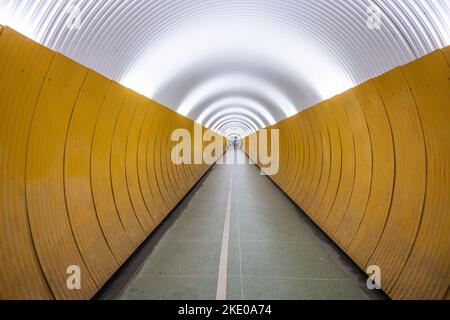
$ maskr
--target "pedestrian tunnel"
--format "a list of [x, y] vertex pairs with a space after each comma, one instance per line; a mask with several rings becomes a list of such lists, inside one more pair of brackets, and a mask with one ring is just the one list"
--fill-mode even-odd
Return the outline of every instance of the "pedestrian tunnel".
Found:
[[447, 1], [240, 1], [159, 1], [79, 1], [74, 4], [51, 0], [39, 2], [0, 1], [0, 71], [0, 299], [250, 299], [450, 299], [450, 24], [449, 9]]

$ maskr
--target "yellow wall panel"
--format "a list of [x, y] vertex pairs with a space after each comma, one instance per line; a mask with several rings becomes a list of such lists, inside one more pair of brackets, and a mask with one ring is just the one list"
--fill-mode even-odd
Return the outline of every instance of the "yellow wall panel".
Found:
[[180, 176], [181, 173], [180, 170], [182, 166], [174, 165], [171, 158], [171, 152], [172, 148], [177, 144], [171, 141], [171, 135], [174, 130], [180, 127], [179, 116], [176, 114], [174, 114], [170, 123], [169, 122], [168, 130], [164, 136], [165, 138], [166, 146], [164, 150], [165, 160], [167, 164], [168, 168], [169, 180], [172, 192], [175, 198], [175, 202], [174, 207], [180, 201], [184, 193], [185, 186]]
[[380, 240], [375, 251], [367, 264], [380, 266], [383, 271], [384, 279], [383, 287], [387, 293], [390, 293], [397, 278], [400, 274], [414, 242], [421, 218], [425, 193], [426, 175], [426, 163], [423, 131], [417, 110], [414, 98], [401, 70], [397, 68], [390, 72], [375, 79], [375, 83], [383, 99], [391, 125], [393, 135], [395, 154], [395, 178], [392, 202], [387, 222]]
[[[195, 176], [193, 170], [193, 166], [189, 164], [186, 164], [181, 166], [183, 170], [184, 174], [184, 176], [183, 180], [186, 188], [190, 189], [195, 183], [196, 181]], [[184, 128], [189, 128], [191, 124], [186, 120], [188, 119], [181, 119], [181, 123], [180, 126]], [[225, 143], [224, 146], [225, 148]]]
[[331, 149], [331, 164], [329, 177], [327, 187], [322, 201], [317, 212], [312, 215], [313, 220], [322, 225], [328, 216], [335, 201], [340, 179], [341, 173], [342, 153], [340, 133], [336, 119], [333, 115], [331, 106], [328, 102], [323, 105], [323, 116], [325, 117], [329, 133]]
[[94, 205], [91, 184], [91, 156], [93, 137], [100, 109], [103, 103], [111, 81], [90, 70], [82, 87], [72, 114], [66, 140], [64, 165], [65, 189], [66, 199], [72, 230], [83, 258], [94, 280], [99, 287], [105, 283], [111, 273], [118, 268], [118, 264], [114, 257], [101, 229]]
[[106, 239], [117, 261], [122, 263], [130, 256], [134, 249], [133, 243], [130, 238], [122, 222], [115, 204], [111, 181], [111, 147], [116, 123], [119, 112], [124, 102], [127, 92], [125, 88], [114, 82], [112, 82], [109, 88], [99, 113], [93, 140], [91, 160], [91, 170], [96, 173], [91, 175], [91, 179], [94, 202], [99, 221]]
[[348, 116], [345, 110], [345, 105], [348, 101], [347, 92], [336, 97], [330, 101], [330, 110], [334, 116], [338, 124], [339, 134], [341, 139], [342, 157], [340, 177], [339, 185], [336, 194], [332, 208], [325, 220], [323, 226], [324, 230], [331, 235], [334, 235], [348, 207], [353, 186], [355, 170], [355, 153], [354, 140], [349, 121]]
[[129, 90], [119, 114], [116, 124], [113, 139], [111, 153], [111, 169], [112, 183], [115, 202], [122, 222], [130, 238], [135, 246], [142, 242], [145, 237], [145, 232], [132, 206], [127, 184], [126, 169], [126, 153], [129, 130], [137, 107], [132, 102], [134, 93]]
[[[293, 150], [291, 149], [288, 151], [284, 144], [290, 142], [288, 137], [285, 137], [287, 138], [281, 140], [279, 148], [285, 151], [287, 151], [282, 154], [283, 156], [280, 160], [280, 164], [288, 168], [290, 164], [289, 161], [292, 156]], [[283, 183], [286, 187], [288, 190], [290, 181], [289, 177], [285, 175], [285, 172], [279, 172], [271, 178], [279, 183]], [[284, 135], [289, 134], [289, 120], [291, 119], [287, 119], [283, 121], [284, 123], [283, 130], [280, 131], [280, 135]]]
[[310, 121], [311, 129], [311, 138], [314, 143], [314, 147], [311, 151], [314, 155], [314, 162], [312, 168], [312, 173], [311, 182], [307, 193], [303, 201], [303, 206], [307, 212], [308, 211], [315, 196], [317, 192], [322, 172], [323, 163], [323, 149], [321, 131], [320, 125], [318, 121], [316, 111], [318, 110], [313, 108], [309, 110], [308, 116]]
[[[5, 299], [38, 298], [52, 298], [52, 294], [43, 274], [33, 243], [28, 220], [25, 190], [25, 184], [27, 145], [34, 111], [51, 62], [55, 54], [33, 42], [26, 41], [23, 36], [8, 28], [4, 28], [0, 36], [0, 147], [0, 259], [2, 265], [0, 269], [0, 298]], [[31, 278], [35, 281], [23, 281]]]
[[[189, 186], [193, 186], [194, 185], [196, 180], [195, 178], [197, 175], [193, 164], [188, 164], [190, 165], [185, 165], [183, 166], [185, 170], [188, 177], [188, 179], [185, 183]], [[186, 119], [184, 119], [184, 121], [183, 128], [184, 128], [190, 132], [192, 132], [194, 124], [194, 123], [189, 121]]]
[[[326, 119], [322, 113], [321, 105], [312, 108], [316, 116], [317, 125], [320, 131], [320, 135], [322, 150], [321, 149], [322, 157], [322, 165], [320, 178], [318, 187], [311, 204], [309, 206], [305, 206], [305, 211], [310, 213], [313, 219], [317, 214], [319, 207], [322, 202], [324, 196], [328, 185], [330, 175], [331, 155], [331, 151], [330, 138], [326, 121]], [[324, 102], [324, 104], [328, 102]]]
[[150, 233], [156, 226], [156, 225], [144, 201], [139, 183], [137, 167], [137, 156], [139, 140], [139, 136], [143, 126], [143, 122], [149, 109], [145, 103], [145, 98], [136, 94], [128, 103], [135, 105], [135, 110], [132, 122], [131, 123], [127, 137], [126, 150], [126, 175], [128, 190], [131, 201], [132, 207], [146, 234]]
[[310, 118], [311, 110], [306, 110], [304, 113], [305, 117], [304, 118], [304, 131], [306, 135], [307, 145], [308, 145], [307, 150], [308, 159], [307, 163], [307, 167], [305, 171], [306, 176], [305, 177], [305, 182], [300, 193], [297, 196], [298, 202], [303, 204], [307, 204], [306, 198], [312, 193], [311, 186], [315, 169], [316, 157], [316, 143], [313, 135], [312, 126]]
[[348, 255], [361, 267], [364, 268], [378, 243], [384, 228], [390, 208], [394, 181], [394, 150], [392, 132], [388, 117], [382, 99], [379, 94], [374, 82], [371, 80], [353, 89], [358, 99], [365, 117], [369, 130], [372, 161], [371, 184], [369, 197], [364, 216], [358, 229], [347, 250]]
[[355, 176], [351, 193], [351, 197], [348, 206], [335, 234], [334, 232], [333, 239], [343, 248], [347, 248], [352, 239], [356, 233], [363, 218], [367, 205], [369, 195], [372, 176], [372, 153], [369, 133], [366, 120], [354, 91], [350, 90], [343, 95], [345, 108], [352, 131], [355, 151]]
[[174, 200], [172, 195], [169, 190], [167, 183], [167, 173], [165, 173], [166, 168], [166, 164], [164, 160], [163, 147], [164, 136], [166, 129], [169, 115], [167, 111], [161, 108], [159, 111], [160, 112], [159, 123], [157, 130], [155, 130], [155, 141], [154, 164], [154, 169], [155, 171], [157, 184], [161, 193], [162, 198], [169, 211], [172, 207]]
[[404, 66], [402, 70], [408, 84], [411, 88], [421, 121], [425, 140], [427, 166], [426, 171], [426, 195], [420, 225], [413, 247], [406, 263], [392, 291], [396, 297], [411, 299], [422, 299], [427, 298], [444, 299], [450, 280], [450, 235], [448, 227], [450, 226], [450, 169], [450, 76], [450, 68], [447, 64], [441, 52], [437, 51], [419, 60]]
[[[280, 165], [288, 170], [279, 172], [274, 178], [280, 183], [286, 185], [286, 190], [291, 190], [293, 184], [297, 180], [292, 176], [286, 175], [286, 172], [294, 172], [292, 165], [293, 165], [293, 161], [296, 157], [297, 151], [297, 146], [293, 143], [294, 141], [290, 136], [292, 133], [291, 126], [292, 128], [292, 118], [284, 120], [283, 127], [280, 131], [280, 137], [281, 138], [280, 145], [280, 150], [283, 150], [280, 153], [282, 156], [280, 160]], [[287, 136], [282, 139], [281, 136]]]
[[[276, 181], [279, 183], [285, 183], [283, 182], [286, 178], [286, 176], [284, 173], [278, 172], [276, 174], [272, 176], [272, 180]], [[286, 152], [280, 160], [280, 163], [283, 163], [283, 165], [287, 166], [289, 165], [288, 160], [289, 162], [290, 152]], [[288, 130], [285, 126], [284, 128], [280, 133], [281, 135], [285, 135]], [[280, 146], [279, 147], [284, 150], [284, 144], [281, 140], [280, 142]], [[269, 127], [265, 129], [270, 129], [275, 127]], [[258, 157], [254, 160], [260, 160], [258, 155]], [[284, 139], [282, 140], [286, 140], [288, 139]]]
[[168, 159], [174, 170], [175, 175], [175, 179], [174, 183], [178, 192], [178, 202], [183, 198], [185, 194], [184, 190], [190, 190], [192, 187], [194, 182], [189, 171], [189, 164], [178, 165], [174, 165], [171, 160], [171, 151], [176, 144], [176, 142], [171, 141], [170, 138], [172, 131], [178, 128], [185, 128], [189, 126], [187, 119], [178, 114], [175, 114], [176, 120], [172, 125], [172, 129], [168, 136], [168, 145], [167, 150], [169, 151], [167, 154]]
[[160, 221], [165, 217], [164, 212], [168, 212], [169, 208], [165, 199], [163, 195], [163, 190], [160, 186], [157, 179], [157, 167], [161, 167], [157, 159], [157, 146], [159, 141], [157, 137], [158, 137], [158, 131], [160, 130], [162, 115], [162, 109], [163, 109], [160, 105], [155, 103], [154, 105], [155, 111], [155, 124], [152, 128], [152, 133], [148, 140], [147, 151], [147, 170], [148, 178], [152, 192], [158, 208], [163, 209], [159, 218]]
[[[80, 67], [72, 61], [58, 54], [53, 61], [41, 92], [34, 116], [28, 147], [27, 172], [27, 201], [31, 228], [36, 249], [48, 282], [56, 298], [87, 298], [93, 295], [96, 290], [95, 284], [79, 250], [68, 213], [64, 181], [64, 164], [66, 139], [74, 106], [79, 96], [79, 90], [85, 81], [88, 70]], [[70, 290], [66, 287], [67, 268], [72, 265], [79, 266], [84, 279], [82, 291]]]
[[167, 173], [166, 178], [166, 184], [167, 188], [171, 194], [173, 199], [172, 205], [171, 209], [173, 209], [182, 197], [183, 193], [182, 191], [185, 187], [183, 182], [176, 183], [180, 181], [179, 172], [181, 165], [173, 165], [171, 158], [171, 152], [172, 148], [177, 144], [171, 141], [171, 135], [174, 130], [180, 127], [179, 119], [177, 114], [172, 114], [174, 115], [170, 115], [170, 119], [167, 123], [164, 131], [162, 137], [163, 138], [162, 145], [161, 161], [165, 163], [167, 169], [164, 171]]
[[304, 115], [298, 119], [298, 133], [302, 138], [299, 146], [302, 154], [302, 159], [301, 164], [299, 164], [298, 180], [295, 184], [292, 198], [300, 207], [299, 199], [302, 193], [304, 187], [306, 183], [306, 178], [308, 173], [310, 157], [309, 152], [309, 144], [308, 137], [306, 131], [306, 120]]
[[173, 164], [171, 160], [171, 152], [172, 148], [175, 144], [171, 142], [171, 135], [173, 131], [176, 127], [176, 115], [172, 115], [170, 111], [167, 110], [168, 116], [164, 130], [162, 136], [162, 144], [160, 156], [161, 156], [161, 160], [164, 166], [163, 172], [163, 176], [165, 179], [166, 187], [172, 200], [169, 209], [172, 210], [180, 200], [181, 192], [182, 188], [177, 186], [176, 171]]
[[170, 209], [172, 210], [176, 205], [179, 201], [180, 197], [180, 192], [181, 188], [176, 187], [176, 176], [175, 169], [171, 160], [171, 150], [172, 144], [170, 141], [170, 137], [172, 132], [176, 125], [175, 126], [176, 119], [170, 115], [166, 124], [165, 131], [163, 131], [162, 139], [163, 137], [161, 152], [161, 161], [165, 164], [166, 168], [163, 172], [163, 175], [165, 178], [166, 185], [172, 199]]
[[[194, 170], [194, 168], [192, 164], [187, 164], [189, 165], [184, 165], [183, 167], [185, 171], [186, 176], [186, 185], [189, 187], [193, 186], [195, 184], [196, 180], [196, 174]], [[186, 129], [190, 132], [191, 132], [193, 125], [194, 124], [187, 119], [182, 119], [183, 123], [182, 127]]]
[[160, 223], [163, 210], [164, 207], [156, 206], [157, 197], [153, 193], [148, 176], [147, 165], [147, 158], [154, 155], [153, 154], [149, 154], [147, 148], [149, 139], [153, 139], [152, 132], [154, 125], [155, 127], [156, 109], [152, 104], [147, 101], [144, 107], [148, 109], [140, 135], [137, 153], [137, 164], [139, 184], [142, 192], [142, 196], [156, 226]]

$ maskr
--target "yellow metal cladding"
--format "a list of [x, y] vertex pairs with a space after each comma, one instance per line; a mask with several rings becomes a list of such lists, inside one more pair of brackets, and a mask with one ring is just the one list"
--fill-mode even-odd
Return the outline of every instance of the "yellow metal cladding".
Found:
[[93, 139], [91, 159], [91, 170], [97, 174], [91, 176], [92, 189], [95, 207], [99, 221], [108, 244], [118, 263], [122, 264], [132, 252], [134, 248], [133, 243], [119, 215], [116, 207], [111, 183], [104, 183], [104, 181], [111, 181], [111, 149], [115, 126], [118, 115], [126, 95], [126, 89], [115, 82], [112, 82], [105, 97], [104, 101], [99, 113]]
[[150, 213], [150, 214], [156, 226], [161, 222], [163, 212], [159, 206], [154, 206], [157, 200], [154, 195], [154, 191], [151, 190], [151, 184], [147, 172], [147, 160], [148, 152], [147, 150], [148, 140], [152, 138], [156, 115], [156, 108], [148, 101], [146, 101], [146, 105], [143, 107], [148, 109], [140, 133], [137, 152], [137, 166], [138, 180], [142, 195], [146, 208]]
[[[95, 289], [95, 284], [79, 250], [72, 228], [66, 200], [64, 170], [66, 142], [72, 112], [88, 73], [87, 68], [81, 68], [75, 63], [57, 53], [47, 74], [39, 97], [36, 101], [36, 107], [29, 137], [26, 178], [26, 190], [29, 224], [33, 237], [33, 243], [46, 279], [55, 297], [59, 299], [68, 298], [81, 298], [89, 291]], [[69, 291], [58, 285], [67, 279], [66, 270], [69, 265], [78, 265], [85, 277], [81, 292]], [[15, 208], [9, 208], [13, 213]]]
[[[432, 53], [406, 65], [391, 71], [283, 121], [268, 129], [280, 129], [280, 172], [271, 178], [365, 271], [371, 264], [381, 267], [381, 282], [383, 290], [393, 299], [449, 299], [450, 267], [450, 46]], [[249, 140], [255, 137], [246, 137], [244, 141], [244, 149], [249, 155]]]
[[125, 158], [125, 174], [127, 181], [128, 191], [132, 207], [138, 218], [146, 235], [155, 229], [156, 226], [153, 218], [150, 212], [147, 208], [143, 199], [138, 180], [137, 161], [137, 152], [139, 136], [145, 116], [149, 109], [144, 105], [145, 101], [145, 98], [139, 95], [132, 95], [133, 99], [132, 103], [136, 106], [135, 110], [128, 133]]
[[[7, 28], [3, 28], [0, 37], [0, 103], [0, 143], [1, 147], [0, 166], [0, 250], [2, 265], [0, 269], [0, 281], [1, 285], [0, 298], [50, 298], [52, 294], [48, 281], [44, 276], [45, 271], [40, 264], [33, 241], [32, 232], [30, 228], [30, 218], [28, 214], [25, 190], [27, 147], [33, 115], [48, 71], [55, 54], [31, 41], [25, 41]], [[64, 251], [64, 243], [60, 249]]]
[[[0, 271], [0, 299], [90, 299], [196, 183], [208, 169], [208, 165], [173, 165], [170, 156], [174, 142], [170, 141], [170, 134], [173, 129], [184, 128], [194, 134], [194, 123], [190, 120], [26, 38], [8, 27], [0, 27], [0, 191], [0, 257], [2, 264]], [[82, 283], [81, 290], [68, 290], [66, 269], [73, 265], [80, 266]]]
[[415, 235], [414, 245], [409, 254], [407, 263], [403, 268], [392, 291], [400, 297], [407, 297], [414, 292], [421, 298], [429, 294], [433, 296], [441, 296], [448, 287], [450, 275], [449, 260], [450, 236], [449, 230], [450, 222], [450, 203], [449, 199], [450, 189], [450, 149], [449, 145], [450, 137], [450, 77], [449, 66], [441, 52], [435, 52], [414, 63], [403, 66], [402, 71], [411, 89], [414, 100], [419, 113], [425, 141], [426, 165], [426, 189], [419, 229]]
[[135, 110], [135, 105], [130, 103], [130, 96], [132, 96], [132, 91], [127, 92], [116, 120], [111, 148], [111, 179], [114, 201], [121, 221], [134, 246], [139, 245], [145, 238], [145, 233], [132, 206], [127, 188], [122, 187], [127, 186], [126, 169], [126, 149], [128, 134]]
[[366, 265], [383, 232], [385, 223], [391, 206], [391, 202], [394, 183], [394, 147], [392, 137], [392, 132], [388, 117], [382, 100], [379, 95], [375, 82], [371, 80], [355, 88], [354, 90], [366, 119], [370, 137], [370, 147], [372, 159], [372, 166], [370, 192], [365, 211], [359, 226], [351, 242], [346, 248], [347, 252], [355, 261], [358, 265], [362, 266]]

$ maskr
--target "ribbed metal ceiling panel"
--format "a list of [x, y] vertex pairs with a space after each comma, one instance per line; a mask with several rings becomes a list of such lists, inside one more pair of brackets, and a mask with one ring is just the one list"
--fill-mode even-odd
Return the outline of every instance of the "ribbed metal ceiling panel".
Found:
[[249, 128], [273, 123], [395, 67], [406, 63], [450, 43], [450, 6], [447, 0], [208, 0], [0, 0], [0, 23], [9, 25], [39, 42], [192, 118], [215, 128], [223, 128], [222, 123], [235, 115], [234, 120], [243, 120]]

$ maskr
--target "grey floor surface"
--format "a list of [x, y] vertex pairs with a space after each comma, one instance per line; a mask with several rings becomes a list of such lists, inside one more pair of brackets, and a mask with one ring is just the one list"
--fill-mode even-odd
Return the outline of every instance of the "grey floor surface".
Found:
[[[302, 213], [267, 177], [261, 176], [258, 168], [253, 165], [216, 165], [198, 186], [156, 233], [150, 241], [151, 248], [118, 292], [116, 299], [215, 299], [229, 184], [232, 175], [231, 215], [228, 258], [226, 298], [235, 300], [246, 299], [368, 299], [370, 295], [365, 292], [360, 279], [353, 275], [359, 272], [340, 262], [342, 257], [331, 250], [329, 245], [301, 218]], [[228, 156], [234, 156], [235, 150], [228, 152]], [[237, 156], [242, 156], [241, 151], [237, 151]]]

